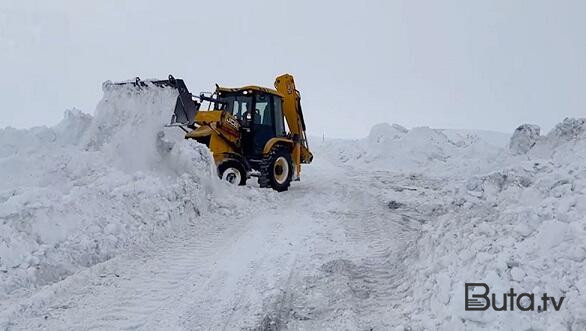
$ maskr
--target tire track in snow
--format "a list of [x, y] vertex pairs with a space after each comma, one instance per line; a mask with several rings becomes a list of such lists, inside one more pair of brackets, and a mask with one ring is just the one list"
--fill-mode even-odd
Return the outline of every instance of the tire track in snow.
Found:
[[[231, 330], [249, 327], [264, 317], [265, 306], [273, 304], [275, 298], [286, 289], [286, 281], [294, 270], [297, 256], [307, 251], [306, 238], [311, 237], [313, 227], [306, 215], [298, 212], [294, 205], [279, 209], [279, 218], [273, 212], [258, 216], [251, 222], [251, 227], [234, 242], [231, 249], [227, 250], [219, 261], [216, 270], [225, 277], [215, 277], [208, 288], [198, 292], [188, 304], [195, 307], [207, 307], [201, 310], [186, 312], [182, 317], [184, 327], [190, 329], [218, 329]], [[221, 299], [213, 301], [206, 300], [215, 295]], [[278, 201], [279, 206], [285, 201]], [[283, 194], [282, 199], [286, 199]]]
[[[419, 236], [420, 223], [402, 216], [399, 212], [408, 212], [405, 210], [395, 211], [388, 208], [382, 191], [401, 184], [398, 179], [386, 174], [367, 175], [346, 170], [344, 179], [332, 180], [332, 187], [326, 188], [333, 193], [338, 203], [327, 210], [315, 213], [315, 218], [320, 220], [330, 228], [324, 232], [324, 241], [332, 241], [331, 247], [324, 247], [323, 253], [316, 258], [324, 263], [298, 287], [303, 288], [296, 292], [293, 305], [299, 307], [300, 315], [290, 320], [289, 327], [293, 329], [378, 329], [397, 325], [397, 319], [405, 319], [399, 308], [402, 303], [410, 297], [412, 291], [406, 270], [407, 259], [413, 255], [416, 241]], [[343, 233], [343, 237], [332, 235], [341, 229]], [[417, 191], [417, 186], [410, 186], [409, 192]]]
[[[415, 246], [420, 234], [421, 220], [426, 219], [418, 211], [410, 208], [408, 204], [395, 210], [388, 209], [387, 202], [379, 200], [385, 195], [381, 191], [388, 190], [390, 185], [394, 191], [398, 187], [410, 187], [407, 191], [399, 190], [405, 202], [412, 198], [411, 194], [432, 189], [435, 185], [424, 179], [399, 177], [383, 172], [378, 172], [373, 175], [361, 174], [361, 183], [370, 183], [368, 188], [363, 189], [370, 197], [370, 201], [377, 201], [376, 205], [362, 211], [363, 216], [360, 222], [348, 222], [350, 233], [357, 235], [353, 239], [359, 242], [368, 242], [370, 253], [360, 260], [353, 279], [360, 281], [369, 289], [369, 296], [364, 300], [359, 301], [360, 305], [361, 326], [377, 329], [386, 328], [397, 325], [397, 321], [406, 320], [405, 312], [400, 310], [407, 300], [411, 300], [413, 291], [408, 271], [408, 260], [416, 257], [418, 253]], [[404, 217], [407, 212], [410, 216]], [[405, 180], [407, 185], [401, 183]]]
[[[61, 292], [54, 302], [44, 308], [36, 307], [36, 315], [31, 316], [26, 320], [14, 320], [12, 327], [16, 329], [60, 329], [75, 330], [98, 329], [140, 329], [151, 323], [167, 310], [171, 304], [182, 296], [192, 291], [194, 286], [205, 286], [207, 278], [211, 272], [211, 268], [206, 268], [227, 243], [226, 239], [238, 234], [241, 230], [238, 226], [243, 224], [230, 224], [232, 219], [219, 217], [199, 225], [191, 231], [158, 243], [151, 252], [140, 252], [124, 257], [116, 258], [91, 269], [108, 270], [107, 274], [94, 273], [87, 279], [83, 279], [76, 283], [74, 274], [68, 281], [69, 285], [80, 286], [71, 290], [60, 288], [62, 284], [54, 284], [55, 292]], [[89, 286], [82, 283], [90, 281]], [[67, 307], [60, 310], [56, 307]]]
[[295, 295], [292, 290], [292, 286], [294, 282], [298, 281], [300, 272], [296, 267], [298, 264], [298, 255], [295, 255], [288, 267], [288, 274], [285, 282], [280, 289], [280, 292], [270, 304], [270, 308], [264, 308], [265, 313], [257, 326], [251, 329], [257, 331], [271, 331], [284, 329], [291, 316], [294, 312], [293, 308]]

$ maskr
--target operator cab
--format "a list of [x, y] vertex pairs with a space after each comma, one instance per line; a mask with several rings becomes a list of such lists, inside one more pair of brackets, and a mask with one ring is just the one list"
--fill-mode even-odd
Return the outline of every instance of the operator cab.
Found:
[[246, 87], [238, 89], [234, 89], [218, 88], [217, 95], [221, 109], [233, 115], [240, 123], [242, 128], [241, 137], [241, 145], [244, 151], [244, 155], [249, 156], [249, 159], [257, 159], [262, 158], [264, 148], [266, 144], [271, 138], [287, 136], [282, 107], [283, 100], [277, 91], [273, 91], [269, 89], [257, 87]]

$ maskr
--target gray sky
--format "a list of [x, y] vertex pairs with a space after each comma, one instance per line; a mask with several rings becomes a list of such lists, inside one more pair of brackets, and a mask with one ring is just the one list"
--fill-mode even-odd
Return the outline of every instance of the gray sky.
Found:
[[535, 123], [547, 130], [565, 117], [586, 117], [586, 1], [412, 1], [127, 1], [17, 1], [3, 0], [0, 5], [0, 126], [26, 127], [57, 124], [65, 109], [75, 107], [91, 114], [102, 95], [101, 83], [106, 80], [123, 80], [139, 76], [143, 78], [164, 78], [170, 73], [185, 79], [192, 93], [211, 90], [215, 83], [228, 86], [251, 84], [271, 86], [276, 75], [286, 72], [293, 74], [301, 93], [309, 134], [343, 137], [365, 137], [372, 125], [381, 122], [398, 123], [408, 127], [474, 128], [510, 132], [520, 123]]

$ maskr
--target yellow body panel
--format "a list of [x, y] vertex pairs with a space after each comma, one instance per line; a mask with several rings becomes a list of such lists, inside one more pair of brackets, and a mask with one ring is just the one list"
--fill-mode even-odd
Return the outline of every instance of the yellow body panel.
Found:
[[233, 145], [229, 144], [226, 139], [222, 138], [221, 136], [216, 134], [212, 134], [210, 140], [209, 147], [212, 152], [213, 157], [217, 166], [224, 160], [226, 153], [233, 153], [237, 152], [233, 147]]
[[211, 123], [218, 122], [221, 120], [222, 116], [222, 111], [198, 111], [195, 117], [195, 122], [198, 124], [202, 125]]
[[292, 134], [300, 134], [302, 131], [301, 118], [297, 111], [297, 106], [299, 102], [300, 98], [299, 92], [296, 90], [293, 78], [290, 74], [285, 74], [278, 77], [275, 82], [276, 89], [282, 94], [283, 100], [283, 112], [289, 128]]
[[212, 153], [216, 166], [223, 161], [226, 153], [239, 153], [234, 143], [229, 140], [216, 129], [214, 129], [215, 123], [210, 125], [201, 126], [196, 129], [189, 132], [185, 135], [185, 139], [193, 139], [199, 142], [207, 145]]
[[207, 145], [213, 154], [214, 160], [217, 165], [223, 161], [226, 153], [239, 153], [239, 123], [232, 115], [222, 111], [201, 111], [196, 114], [195, 123], [200, 126], [184, 135], [186, 139], [194, 139]]
[[263, 149], [263, 154], [268, 154], [271, 150], [275, 144], [280, 143], [291, 147], [292, 148], [294, 144], [292, 140], [288, 138], [278, 137], [274, 138], [271, 138], [265, 145]]
[[202, 126], [198, 128], [187, 133], [185, 136], [186, 139], [198, 139], [205, 138], [211, 135], [213, 132], [212, 128], [208, 126]]
[[[220, 135], [231, 143], [236, 144], [238, 141], [240, 133], [239, 134], [240, 124], [232, 115], [220, 110], [213, 111], [201, 111], [196, 114], [194, 122], [202, 127], [208, 127], [213, 132]], [[186, 138], [190, 138], [191, 132], [186, 135]]]

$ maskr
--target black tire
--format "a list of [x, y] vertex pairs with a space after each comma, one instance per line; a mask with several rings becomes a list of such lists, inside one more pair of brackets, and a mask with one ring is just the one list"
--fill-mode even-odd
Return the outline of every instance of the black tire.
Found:
[[293, 169], [290, 152], [287, 148], [281, 147], [275, 147], [268, 155], [261, 166], [259, 179], [258, 180], [260, 187], [270, 187], [279, 192], [287, 191], [290, 185], [294, 169]]
[[232, 184], [245, 185], [247, 178], [247, 174], [244, 168], [240, 162], [236, 161], [225, 161], [218, 166], [218, 175], [221, 179], [226, 181]]

